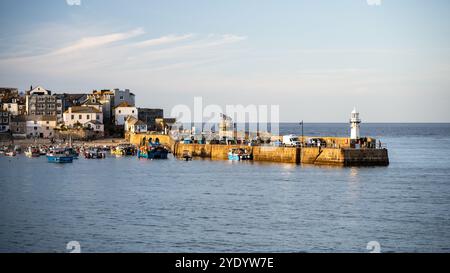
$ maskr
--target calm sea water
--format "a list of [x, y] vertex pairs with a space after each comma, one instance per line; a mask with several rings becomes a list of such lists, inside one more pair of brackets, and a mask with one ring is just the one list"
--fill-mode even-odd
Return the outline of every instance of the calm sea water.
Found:
[[[65, 252], [68, 241], [79, 241], [83, 252], [348, 252], [367, 252], [366, 246], [369, 241], [379, 241], [382, 252], [450, 252], [450, 124], [363, 124], [363, 135], [379, 137], [388, 145], [391, 163], [390, 167], [357, 168], [323, 167], [268, 163], [197, 160], [186, 162], [173, 159], [166, 161], [147, 161], [134, 158], [110, 158], [98, 161], [81, 159], [69, 165], [48, 164], [45, 158], [31, 159], [21, 156], [14, 158], [0, 157], [0, 252]], [[305, 135], [348, 135], [348, 124], [305, 124]], [[281, 133], [300, 133], [300, 127], [295, 124], [282, 124]]]

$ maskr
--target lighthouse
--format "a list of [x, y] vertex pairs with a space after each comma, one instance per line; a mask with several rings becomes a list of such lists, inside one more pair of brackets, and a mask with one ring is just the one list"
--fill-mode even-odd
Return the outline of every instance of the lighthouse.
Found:
[[361, 120], [359, 117], [359, 113], [356, 109], [356, 107], [355, 107], [351, 114], [350, 124], [351, 126], [351, 140], [356, 140], [360, 139], [360, 128]]

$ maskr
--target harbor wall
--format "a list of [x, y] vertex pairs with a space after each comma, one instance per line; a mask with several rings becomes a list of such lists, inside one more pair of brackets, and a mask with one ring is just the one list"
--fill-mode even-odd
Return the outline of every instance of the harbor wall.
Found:
[[323, 138], [331, 143], [335, 143], [335, 146], [326, 148], [318, 147], [305, 147], [301, 148], [291, 147], [281, 147], [261, 146], [227, 145], [199, 144], [187, 144], [176, 142], [168, 135], [146, 134], [129, 134], [129, 142], [135, 145], [139, 145], [144, 137], [148, 140], [151, 137], [154, 141], [157, 137], [162, 144], [171, 149], [174, 155], [179, 156], [186, 152], [195, 157], [209, 158], [220, 160], [227, 160], [230, 149], [237, 148], [242, 148], [253, 154], [254, 161], [261, 161], [300, 164], [331, 165], [350, 166], [389, 166], [388, 149], [356, 149], [348, 148], [347, 142], [345, 138]]
[[227, 160], [229, 149], [238, 148], [242, 148], [253, 154], [253, 161], [262, 161], [283, 163], [304, 164], [327, 165], [352, 166], [385, 166], [389, 165], [388, 153], [386, 149], [361, 149], [339, 148], [330, 148], [308, 147], [303, 148], [283, 147], [250, 146], [230, 145], [188, 144], [176, 143], [174, 155], [181, 155], [186, 152], [195, 157], [210, 158], [220, 160]]
[[175, 142], [169, 135], [157, 134], [141, 134], [143, 133], [137, 134], [131, 133], [127, 133], [125, 137], [131, 144], [139, 146], [142, 142], [143, 138], [145, 137], [147, 141], [151, 138], [155, 141], [158, 138], [161, 144], [162, 144], [173, 150]]

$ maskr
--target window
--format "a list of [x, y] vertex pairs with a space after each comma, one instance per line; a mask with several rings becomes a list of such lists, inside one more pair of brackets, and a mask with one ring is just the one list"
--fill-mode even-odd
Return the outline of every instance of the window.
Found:
[[50, 128], [48, 127], [46, 127], [46, 130], [50, 130]]
[[135, 112], [133, 109], [132, 111], [133, 115]]
[[74, 115], [71, 115], [71, 119], [74, 120], [75, 116], [74, 118]]
[[118, 113], [121, 114], [121, 110], [119, 110]]
[[124, 100], [124, 96], [120, 96], [120, 100]]
[[124, 118], [123, 118], [125, 122], [127, 118], [125, 116]]
[[96, 117], [97, 121], [98, 120], [100, 119], [100, 115], [97, 114]]
[[46, 124], [49, 124], [49, 121], [47, 121]]
[[90, 115], [87, 115], [87, 119], [89, 120], [90, 119]]
[[82, 119], [82, 115], [79, 115], [79, 119], [81, 120]]

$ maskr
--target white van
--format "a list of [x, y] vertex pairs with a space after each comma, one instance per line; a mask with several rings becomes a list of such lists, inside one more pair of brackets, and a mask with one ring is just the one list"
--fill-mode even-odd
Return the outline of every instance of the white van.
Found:
[[288, 146], [300, 146], [301, 144], [301, 143], [298, 137], [294, 135], [286, 135], [284, 136], [283, 137], [283, 145]]

